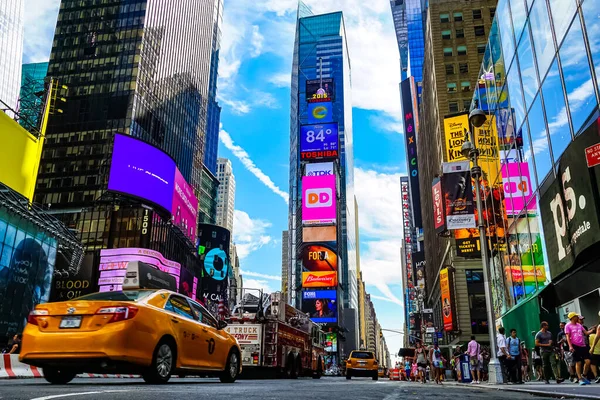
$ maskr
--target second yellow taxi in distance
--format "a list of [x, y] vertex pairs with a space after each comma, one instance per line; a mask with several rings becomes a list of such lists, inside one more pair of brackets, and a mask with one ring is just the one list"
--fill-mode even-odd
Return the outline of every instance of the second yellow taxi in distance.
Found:
[[20, 356], [22, 362], [42, 368], [45, 379], [52, 384], [64, 384], [69, 382], [79, 373], [141, 374], [147, 383], [166, 383], [173, 374], [184, 375], [209, 375], [218, 376], [222, 382], [234, 382], [241, 371], [240, 350], [236, 339], [223, 329], [227, 324], [214, 318], [202, 305], [180, 294], [166, 290], [126, 290], [117, 292], [95, 293], [69, 301], [38, 305], [30, 315], [28, 323], [24, 331]]

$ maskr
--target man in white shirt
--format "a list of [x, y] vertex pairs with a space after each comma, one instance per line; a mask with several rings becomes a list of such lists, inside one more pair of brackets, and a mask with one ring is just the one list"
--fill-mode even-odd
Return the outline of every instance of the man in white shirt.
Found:
[[507, 373], [506, 364], [507, 366], [506, 360], [511, 358], [510, 354], [508, 351], [506, 342], [505, 331], [504, 327], [498, 328], [498, 333], [496, 338], [498, 350], [497, 357], [500, 363], [503, 376], [503, 382], [507, 382]]

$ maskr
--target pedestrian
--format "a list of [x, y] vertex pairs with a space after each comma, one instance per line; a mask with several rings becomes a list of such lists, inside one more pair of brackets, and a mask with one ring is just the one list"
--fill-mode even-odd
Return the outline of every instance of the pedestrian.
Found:
[[[600, 324], [596, 326], [595, 332], [589, 335], [590, 349], [591, 364], [591, 368], [595, 378], [595, 383], [600, 383], [600, 379], [598, 371], [598, 367], [600, 364], [600, 338]], [[600, 311], [599, 314], [600, 317]]]
[[583, 325], [579, 323], [580, 317], [577, 313], [571, 312], [567, 315], [570, 321], [565, 327], [565, 332], [569, 346], [569, 350], [573, 353], [573, 357], [575, 364], [577, 376], [578, 376], [580, 385], [589, 385], [590, 381], [586, 377], [590, 368], [591, 359], [585, 340], [585, 336], [588, 336], [591, 332], [584, 329]]
[[[543, 377], [542, 361], [540, 353], [540, 348], [536, 346], [535, 346], [532, 351], [533, 368], [534, 376], [535, 374], [536, 381], [541, 381]], [[535, 331], [534, 334], [536, 333]]]
[[505, 327], [498, 327], [498, 333], [496, 339], [498, 348], [497, 357], [500, 363], [502, 373], [503, 377], [503, 381], [507, 381], [507, 365], [506, 361], [510, 356], [507, 349], [505, 333]]
[[460, 346], [456, 346], [453, 356], [455, 372], [456, 376], [456, 381], [458, 382], [462, 380], [462, 374], [460, 360], [460, 356], [462, 355], [462, 351]]
[[416, 361], [418, 368], [418, 377], [423, 384], [427, 383], [426, 382], [426, 371], [428, 364], [427, 354], [425, 349], [419, 340], [416, 345], [417, 346], [415, 352]]
[[480, 383], [481, 376], [480, 375], [479, 360], [481, 353], [481, 349], [480, 345], [476, 340], [475, 336], [471, 336], [471, 340], [468, 344], [466, 354], [470, 356], [469, 361], [471, 373], [473, 377], [472, 383], [476, 384]]
[[548, 329], [549, 325], [545, 320], [541, 324], [541, 330], [535, 335], [535, 345], [541, 349], [541, 354], [543, 369], [544, 383], [549, 384], [549, 380], [553, 372], [557, 385], [564, 381], [560, 375], [560, 370], [553, 346], [552, 334]]
[[572, 382], [578, 383], [578, 379], [576, 374], [574, 361], [573, 359], [573, 355], [570, 351], [565, 332], [565, 322], [560, 322], [560, 330], [557, 336], [557, 340], [561, 348], [561, 357], [567, 367], [569, 374], [571, 383]]
[[488, 347], [484, 347], [480, 355], [481, 363], [480, 377], [480, 381], [488, 381], [488, 373], [490, 358], [490, 351]]
[[20, 334], [16, 334], [18, 335], [14, 335], [11, 347], [9, 354], [20, 354], [21, 347], [22, 341], [22, 335]]
[[432, 367], [431, 371], [436, 384], [442, 384], [443, 366], [444, 359], [441, 353], [441, 350], [437, 342], [435, 342], [433, 347], [430, 351], [430, 355], [429, 356], [431, 361]]
[[507, 340], [507, 347], [509, 352], [509, 356], [507, 360], [509, 375], [510, 382], [518, 384], [523, 384], [521, 373], [521, 340], [517, 336], [517, 332], [514, 328], [510, 330], [510, 336]]
[[411, 368], [411, 375], [410, 377], [413, 382], [416, 382], [418, 378], [419, 374], [418, 365], [416, 361], [416, 359], [414, 359]]
[[409, 360], [407, 359], [406, 358], [404, 365], [405, 374], [406, 374], [407, 381], [410, 380], [410, 375], [411, 365]]
[[521, 366], [522, 380], [526, 382], [530, 381], [529, 372], [529, 351], [527, 350], [526, 343], [522, 341], [521, 346]]

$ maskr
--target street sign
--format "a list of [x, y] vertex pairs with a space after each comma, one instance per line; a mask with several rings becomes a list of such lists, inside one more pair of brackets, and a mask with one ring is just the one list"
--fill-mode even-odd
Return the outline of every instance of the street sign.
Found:
[[443, 337], [443, 332], [437, 332], [437, 337], [438, 339], [442, 339]]
[[589, 169], [595, 166], [600, 165], [600, 143], [598, 143], [585, 149], [587, 165]]

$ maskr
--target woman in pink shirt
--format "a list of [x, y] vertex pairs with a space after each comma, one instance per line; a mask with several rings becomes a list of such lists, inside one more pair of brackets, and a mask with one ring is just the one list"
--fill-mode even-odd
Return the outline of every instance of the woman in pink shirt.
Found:
[[574, 312], [567, 314], [570, 321], [565, 327], [565, 332], [570, 351], [573, 355], [577, 374], [581, 385], [589, 385], [590, 381], [586, 377], [590, 368], [591, 358], [588, 349], [586, 345], [584, 336], [588, 336], [593, 331], [586, 331], [583, 326], [579, 322], [580, 316]]

